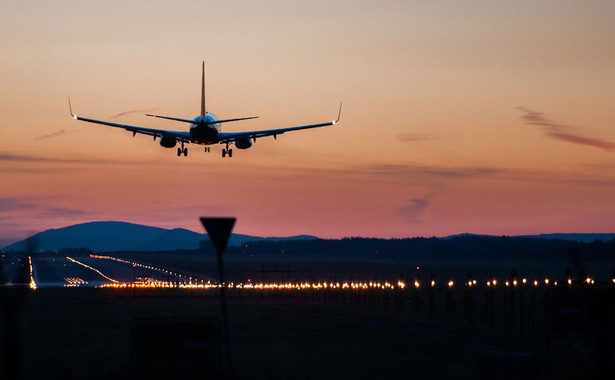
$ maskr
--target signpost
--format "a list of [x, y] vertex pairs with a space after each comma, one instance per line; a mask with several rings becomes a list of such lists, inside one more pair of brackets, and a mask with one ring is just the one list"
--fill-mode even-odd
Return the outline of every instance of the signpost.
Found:
[[227, 305], [226, 300], [226, 285], [224, 277], [223, 254], [227, 247], [229, 237], [236, 221], [236, 218], [223, 218], [219, 217], [215, 218], [201, 217], [201, 222], [208, 234], [211, 241], [216, 249], [218, 266], [218, 273], [220, 290], [220, 294], [223, 324], [223, 337], [225, 349], [226, 368], [230, 376], [231, 374], [232, 362], [230, 346]]

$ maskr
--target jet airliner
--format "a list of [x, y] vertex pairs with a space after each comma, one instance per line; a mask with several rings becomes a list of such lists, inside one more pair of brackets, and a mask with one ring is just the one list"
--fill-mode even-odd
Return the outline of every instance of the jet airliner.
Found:
[[121, 124], [78, 116], [74, 114], [69, 100], [69, 110], [72, 117], [77, 120], [125, 129], [133, 133], [133, 137], [138, 134], [153, 136], [154, 142], [158, 137], [161, 146], [167, 148], [174, 148], [178, 143], [177, 156], [187, 156], [188, 150], [185, 144], [196, 144], [205, 145], [205, 153], [210, 151], [209, 145], [219, 144], [226, 145], [222, 150], [222, 157], [232, 157], [233, 152], [230, 146], [234, 144], [237, 149], [249, 149], [257, 138], [272, 136], [277, 140], [277, 136], [287, 132], [328, 126], [336, 124], [339, 120], [341, 115], [341, 103], [336, 120], [322, 123], [274, 129], [243, 132], [221, 132], [220, 124], [224, 123], [258, 118], [258, 116], [246, 117], [220, 120], [215, 114], [206, 111], [205, 102], [205, 65], [203, 61], [201, 87], [201, 113], [192, 120], [187, 119], [149, 114], [147, 116], [191, 124], [188, 132], [157, 129]]

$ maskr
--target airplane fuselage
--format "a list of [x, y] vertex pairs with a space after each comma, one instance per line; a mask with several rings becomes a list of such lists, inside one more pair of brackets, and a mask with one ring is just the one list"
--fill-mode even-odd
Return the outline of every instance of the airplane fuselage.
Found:
[[219, 124], [211, 124], [219, 119], [212, 113], [208, 112], [205, 117], [198, 116], [193, 119], [194, 123], [190, 124], [190, 138], [193, 143], [206, 145], [217, 144], [219, 140], [218, 136], [219, 132], [218, 130]]

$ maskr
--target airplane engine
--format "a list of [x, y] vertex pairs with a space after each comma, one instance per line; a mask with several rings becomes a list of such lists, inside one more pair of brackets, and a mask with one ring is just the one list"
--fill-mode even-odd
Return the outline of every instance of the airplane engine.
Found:
[[176, 146], [177, 142], [174, 138], [162, 136], [160, 139], [160, 145], [163, 147], [168, 148], [172, 148]]
[[243, 139], [239, 139], [235, 142], [235, 146], [239, 149], [247, 149], [251, 147], [252, 145], [252, 144], [249, 139], [245, 138]]

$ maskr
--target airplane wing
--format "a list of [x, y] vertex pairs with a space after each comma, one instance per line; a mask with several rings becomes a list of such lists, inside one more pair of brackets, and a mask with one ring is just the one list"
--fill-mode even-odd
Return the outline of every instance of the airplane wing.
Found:
[[150, 128], [121, 124], [104, 121], [82, 117], [73, 114], [69, 100], [69, 110], [72, 117], [77, 120], [109, 126], [124, 129], [133, 133], [133, 138], [138, 133], [155, 137], [168, 137], [176, 139], [179, 142], [190, 143], [190, 136], [189, 132], [174, 131]]
[[341, 115], [341, 109], [342, 105], [340, 103], [340, 107], [337, 119], [333, 121], [322, 123], [299, 126], [275, 129], [253, 131], [241, 132], [235, 132], [219, 133], [220, 144], [224, 144], [234, 142], [238, 140], [247, 139], [255, 141], [257, 138], [269, 136], [274, 136], [275, 139], [279, 135], [289, 132], [299, 130], [315, 128], [328, 126], [336, 124], [339, 120]]

